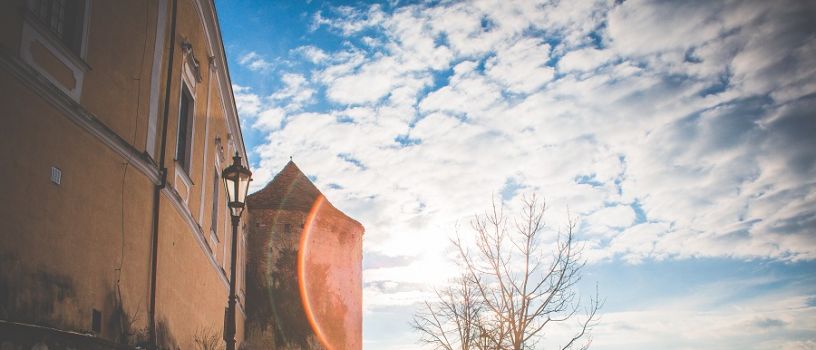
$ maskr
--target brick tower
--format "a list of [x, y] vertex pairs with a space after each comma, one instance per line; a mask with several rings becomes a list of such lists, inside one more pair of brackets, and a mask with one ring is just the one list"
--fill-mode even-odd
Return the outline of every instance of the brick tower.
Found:
[[246, 304], [247, 308], [246, 341], [250, 348], [352, 350], [362, 349], [362, 244], [363, 226], [334, 207], [291, 160], [278, 175], [262, 189], [247, 198], [250, 226], [248, 234]]

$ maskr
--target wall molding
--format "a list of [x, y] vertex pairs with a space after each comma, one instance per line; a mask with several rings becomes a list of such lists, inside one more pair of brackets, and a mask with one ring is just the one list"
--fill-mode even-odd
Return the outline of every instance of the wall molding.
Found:
[[161, 73], [164, 60], [165, 44], [164, 42], [167, 35], [167, 0], [159, 0], [157, 6], [157, 15], [151, 78], [149, 105], [148, 130], [145, 149], [152, 158], [157, 158], [156, 150], [158, 114], [160, 95], [160, 91], [163, 86], [161, 79], [162, 75]]
[[33, 68], [19, 59], [8, 54], [6, 49], [2, 49], [0, 55], [0, 66], [14, 76], [22, 83], [53, 106], [72, 122], [95, 137], [114, 152], [128, 161], [155, 185], [160, 184], [160, 178], [158, 168], [146, 154], [141, 152], [109, 128], [97, 118], [69, 96], [61, 89], [53, 84], [49, 79]]
[[[223, 48], [223, 42], [221, 36], [216, 13], [212, 1], [200, 0], [193, 0], [195, 5], [201, 22], [207, 37], [207, 49], [209, 56], [214, 57], [214, 61], [220, 65], [224, 69], [216, 69], [219, 92], [222, 99], [228, 98], [231, 102], [226, 116], [229, 133], [237, 136], [243, 140], [237, 108], [234, 99], [234, 95], [231, 84], [231, 80], [228, 71], [228, 66]], [[247, 160], [247, 164], [249, 164], [245, 146], [241, 141], [239, 152], [243, 159]], [[205, 9], [208, 10], [208, 15], [205, 15]]]
[[[147, 153], [141, 152], [106, 126], [97, 118], [38, 72], [16, 57], [10, 55], [5, 47], [0, 47], [0, 68], [8, 72], [24, 85], [55, 108], [65, 117], [90, 134], [115, 153], [127, 161], [155, 185], [159, 185], [161, 180], [158, 167]], [[200, 248], [206, 256], [226, 290], [229, 286], [228, 279], [218, 263], [204, 236], [201, 228], [196, 222], [180, 195], [171, 186], [165, 186], [162, 192], [183, 219], [187, 224], [192, 234], [196, 239]]]
[[170, 202], [190, 228], [199, 246], [204, 252], [213, 268], [216, 270], [216, 273], [227, 291], [229, 287], [229, 282], [225, 273], [218, 264], [209, 245], [206, 240], [203, 230], [194, 219], [192, 214], [185, 204], [184, 204], [180, 195], [174, 188], [167, 186], [162, 189], [162, 193]]
[[[23, 17], [22, 33], [19, 53], [21, 58], [28, 64], [74, 100], [78, 102], [81, 97], [85, 73], [90, 70], [90, 66], [80, 57], [75, 53], [66, 48], [46, 29], [25, 10]], [[56, 77], [47, 68], [40, 65], [35, 57], [35, 44], [39, 44], [70, 73], [71, 78], [73, 81], [73, 86], [67, 86]], [[87, 45], [87, 38], [83, 38], [83, 46]], [[87, 24], [88, 20], [86, 17], [85, 22]], [[85, 24], [83, 28], [88, 28]]]

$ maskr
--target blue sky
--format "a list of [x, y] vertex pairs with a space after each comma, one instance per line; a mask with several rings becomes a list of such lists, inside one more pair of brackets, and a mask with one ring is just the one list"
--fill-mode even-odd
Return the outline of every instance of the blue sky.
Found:
[[[569, 212], [580, 217], [579, 233], [587, 263], [579, 293], [593, 292], [596, 282], [606, 301], [600, 324], [594, 329], [592, 349], [803, 349], [816, 347], [816, 126], [816, 7], [809, 1], [585, 1], [535, 2], [531, 1], [326, 2], [316, 1], [217, 1], [217, 5], [238, 107], [258, 189], [292, 157], [334, 204], [364, 224], [364, 343], [366, 349], [421, 349], [408, 323], [417, 305], [456, 272], [447, 238], [497, 197], [512, 211], [521, 195], [535, 192], [547, 198], [549, 227], [562, 227]], [[557, 347], [559, 329], [554, 329], [540, 344], [547, 349]]]

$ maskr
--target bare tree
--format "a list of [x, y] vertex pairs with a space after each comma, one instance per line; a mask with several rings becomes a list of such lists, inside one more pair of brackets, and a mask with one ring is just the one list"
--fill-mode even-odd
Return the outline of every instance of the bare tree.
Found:
[[452, 350], [467, 350], [474, 349], [475, 341], [479, 333], [479, 319], [482, 307], [476, 286], [468, 274], [464, 274], [454, 279], [445, 288], [435, 290], [437, 299], [435, 303], [425, 301], [424, 309], [415, 315], [412, 325], [420, 334], [420, 341], [433, 346], [437, 349]]
[[[582, 311], [581, 302], [574, 291], [584, 264], [574, 238], [575, 220], [570, 217], [566, 228], [556, 231], [554, 242], [542, 242], [542, 236], [549, 232], [544, 221], [545, 203], [533, 195], [522, 199], [521, 215], [510, 219], [506, 218], [502, 206], [493, 202], [492, 210], [482, 215], [477, 215], [471, 222], [474, 234], [475, 249], [470, 249], [458, 234], [453, 243], [456, 248], [466, 276], [465, 280], [474, 287], [480, 313], [467, 328], [477, 330], [468, 339], [480, 349], [507, 349], [518, 350], [535, 348], [547, 325], [572, 321], [576, 323], [576, 332], [557, 347], [563, 350], [576, 348], [587, 349], [591, 341], [589, 332], [598, 319], [597, 312], [601, 306], [597, 292], [587, 300]], [[462, 334], [459, 323], [432, 318], [437, 327], [420, 329], [423, 339], [445, 338], [445, 334]], [[439, 313], [440, 307], [443, 311], [450, 300], [463, 300], [463, 295], [453, 296], [438, 293], [437, 303], [426, 303], [424, 312], [417, 315]], [[442, 345], [439, 349], [454, 349]]]
[[197, 350], [220, 350], [224, 348], [224, 343], [221, 338], [221, 334], [212, 326], [206, 327], [199, 328], [196, 332], [194, 336], [194, 342]]

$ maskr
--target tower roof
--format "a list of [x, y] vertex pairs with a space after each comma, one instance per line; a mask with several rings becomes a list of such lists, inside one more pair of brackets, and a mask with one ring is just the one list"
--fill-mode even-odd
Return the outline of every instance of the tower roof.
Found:
[[271, 209], [290, 210], [309, 211], [317, 198], [322, 194], [317, 188], [301, 170], [297, 166], [291, 159], [280, 172], [262, 189], [248, 196], [247, 203], [250, 209]]

